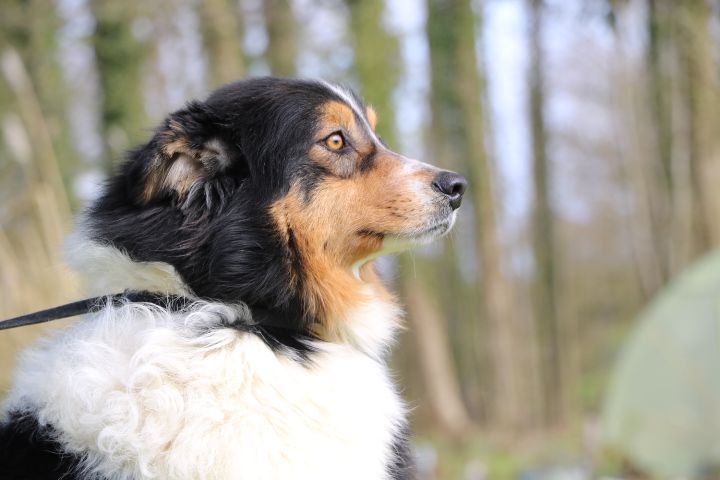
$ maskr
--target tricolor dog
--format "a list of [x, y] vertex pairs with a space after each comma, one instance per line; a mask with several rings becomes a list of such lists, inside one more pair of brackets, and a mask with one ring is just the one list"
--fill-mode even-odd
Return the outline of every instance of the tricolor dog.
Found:
[[69, 327], [51, 335], [23, 354], [2, 415], [0, 430], [0, 478], [129, 480], [134, 479], [412, 479], [408, 448], [407, 411], [385, 363], [402, 311], [374, 273], [373, 258], [436, 239], [451, 230], [466, 184], [462, 176], [393, 153], [375, 133], [376, 114], [350, 90], [320, 81], [260, 78], [230, 84], [170, 115], [146, 144], [132, 151], [84, 216], [70, 241], [70, 259], [99, 295], [134, 289], [184, 299], [181, 304], [129, 301], [107, 302]]

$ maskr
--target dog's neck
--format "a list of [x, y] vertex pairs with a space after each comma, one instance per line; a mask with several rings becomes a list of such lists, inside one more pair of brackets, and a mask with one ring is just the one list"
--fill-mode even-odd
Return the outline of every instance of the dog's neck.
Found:
[[[394, 298], [385, 288], [370, 263], [360, 269], [358, 276], [351, 271], [339, 271], [327, 272], [328, 276], [313, 286], [314, 291], [309, 292], [317, 302], [324, 302], [315, 306], [327, 316], [321, 321], [307, 327], [309, 333], [324, 341], [350, 344], [371, 355], [380, 357], [384, 355], [392, 344], [396, 331], [399, 327], [402, 314]], [[91, 240], [80, 231], [70, 236], [66, 246], [66, 255], [69, 265], [79, 272], [84, 280], [86, 290], [92, 295], [104, 295], [128, 290], [148, 291], [190, 297], [194, 296], [172, 265], [162, 262], [137, 262], [115, 247]], [[278, 312], [278, 315], [288, 316], [288, 312]], [[302, 325], [302, 319], [297, 318], [297, 325]]]
[[402, 312], [394, 296], [386, 289], [376, 273], [373, 264], [367, 263], [360, 269], [358, 277], [350, 270], [338, 270], [317, 288], [327, 289], [321, 293], [330, 296], [331, 301], [336, 301], [335, 311], [329, 310], [325, 322], [320, 324], [320, 336], [330, 341], [353, 344], [364, 351], [382, 355], [387, 352], [393, 341], [397, 330], [401, 325]]

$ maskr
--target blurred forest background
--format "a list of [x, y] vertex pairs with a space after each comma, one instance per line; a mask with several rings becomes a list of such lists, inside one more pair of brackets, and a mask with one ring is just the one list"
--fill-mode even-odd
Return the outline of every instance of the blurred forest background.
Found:
[[[638, 479], [625, 455], [603, 446], [601, 416], [612, 369], [643, 307], [691, 262], [720, 243], [720, 1], [709, 0], [2, 0], [0, 7], [0, 319], [80, 298], [77, 280], [62, 266], [61, 243], [72, 226], [72, 215], [96, 195], [98, 186], [128, 148], [143, 141], [165, 114], [227, 82], [250, 75], [321, 77], [356, 86], [379, 113], [379, 130], [389, 145], [410, 156], [464, 173], [471, 182], [456, 230], [447, 240], [381, 265], [408, 307], [408, 326], [393, 362], [414, 410], [415, 447], [423, 478], [597, 478], [605, 474]], [[47, 326], [0, 333], [0, 394], [8, 388], [16, 351]]]

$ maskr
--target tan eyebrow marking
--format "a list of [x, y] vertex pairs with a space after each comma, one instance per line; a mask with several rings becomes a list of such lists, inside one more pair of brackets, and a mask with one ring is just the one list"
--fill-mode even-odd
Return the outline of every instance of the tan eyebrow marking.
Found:
[[354, 130], [356, 126], [355, 114], [351, 108], [343, 103], [338, 101], [331, 101], [324, 104], [322, 108], [323, 114], [323, 118], [326, 123], [341, 125], [345, 127], [349, 130]]

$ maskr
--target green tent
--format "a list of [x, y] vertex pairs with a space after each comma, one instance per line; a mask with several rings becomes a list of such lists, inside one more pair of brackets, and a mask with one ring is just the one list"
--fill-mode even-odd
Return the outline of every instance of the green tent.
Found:
[[613, 375], [606, 401], [603, 421], [605, 440], [638, 466], [659, 478], [696, 477], [720, 464], [720, 251], [703, 258], [664, 289], [639, 317], [638, 326], [626, 346]]

